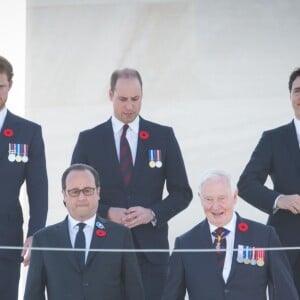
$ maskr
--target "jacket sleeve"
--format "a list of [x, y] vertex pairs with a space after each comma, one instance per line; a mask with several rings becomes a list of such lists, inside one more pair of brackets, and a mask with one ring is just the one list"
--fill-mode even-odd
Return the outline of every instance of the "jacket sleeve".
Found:
[[46, 222], [47, 215], [48, 209], [48, 180], [47, 176], [44, 143], [42, 136], [41, 126], [36, 126], [34, 134], [31, 142], [28, 146], [29, 150], [29, 159], [26, 165], [26, 184], [29, 203], [29, 209], [30, 215], [28, 227], [28, 232], [27, 236], [32, 236], [34, 232], [44, 227]]
[[272, 137], [270, 132], [264, 132], [249, 161], [240, 177], [238, 182], [238, 186], [239, 196], [249, 203], [261, 210], [269, 214], [273, 214], [273, 208], [275, 199], [280, 195], [280, 193], [271, 189], [264, 185], [266, 181], [268, 176], [272, 173], [272, 163], [273, 153]]
[[190, 188], [184, 162], [179, 145], [172, 129], [170, 128], [167, 138], [167, 150], [165, 167], [166, 185], [167, 190], [168, 194], [163, 201], [158, 202], [151, 208], [154, 212], [156, 216], [157, 220], [157, 226], [166, 222], [183, 210], [189, 205], [191, 200], [193, 196], [191, 188]]
[[[298, 293], [295, 286], [290, 265], [284, 250], [269, 250], [269, 258], [270, 260], [269, 264], [270, 282], [269, 286], [270, 298], [272, 300], [288, 299], [295, 300], [299, 300]], [[277, 235], [274, 229], [270, 228], [271, 229], [270, 234], [269, 247], [281, 247], [281, 244]]]
[[[27, 277], [25, 289], [24, 300], [45, 300], [45, 277], [43, 265], [42, 251], [38, 250], [32, 250], [31, 253], [31, 258], [28, 272]], [[39, 247], [39, 244], [35, 236], [33, 238], [33, 242], [32, 247]]]

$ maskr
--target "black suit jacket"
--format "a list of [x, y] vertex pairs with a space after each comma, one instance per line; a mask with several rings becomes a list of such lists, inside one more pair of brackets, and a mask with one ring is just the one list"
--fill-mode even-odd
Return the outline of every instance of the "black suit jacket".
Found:
[[[144, 299], [143, 290], [140, 273], [135, 253], [133, 252], [100, 252], [90, 251], [88, 255], [84, 271], [80, 270], [79, 264], [76, 260], [74, 251], [63, 251], [66, 249], [72, 249], [69, 233], [67, 217], [63, 222], [47, 227], [34, 234], [33, 247], [38, 247], [65, 248], [61, 251], [32, 250], [31, 259], [26, 285], [24, 300], [44, 300], [45, 286], [47, 289], [48, 300], [131, 300]], [[96, 234], [97, 226], [92, 237], [90, 249], [133, 249], [133, 245], [130, 231], [126, 228], [118, 224], [97, 217], [95, 222], [102, 222], [106, 236], [99, 236]]]
[[[282, 251], [265, 251], [265, 263], [263, 267], [255, 266], [237, 262], [237, 252], [234, 250], [231, 268], [227, 283], [224, 282], [221, 272], [217, 264], [216, 252], [174, 252], [171, 257], [167, 281], [163, 298], [163, 300], [184, 300], [186, 290], [189, 295], [189, 300], [242, 300], [266, 300], [266, 289], [269, 284], [273, 292], [273, 300], [291, 299], [296, 300], [298, 297], [293, 281], [289, 264], [284, 252]], [[234, 244], [235, 250], [240, 245], [259, 248], [266, 247], [276, 247], [280, 246], [279, 240], [273, 228], [269, 226], [264, 225], [245, 219], [243, 219], [238, 216]], [[214, 249], [207, 219], [199, 224], [189, 231], [175, 240], [175, 249]], [[241, 231], [238, 226], [241, 222], [246, 223], [248, 227], [247, 231]]]
[[[281, 194], [287, 195], [294, 194], [300, 194], [300, 151], [295, 128], [294, 121], [278, 128], [264, 132], [241, 176], [238, 183], [239, 195], [246, 201], [263, 211], [269, 214], [268, 224], [275, 227], [281, 241], [284, 246], [300, 246], [300, 235], [295, 233], [295, 228], [300, 228], [300, 215], [295, 215], [288, 211], [284, 210], [278, 210], [274, 215], [273, 208], [275, 199]], [[275, 188], [269, 190], [264, 184], [269, 174]], [[295, 251], [288, 251], [289, 258], [293, 261], [297, 254]]]
[[[22, 211], [19, 199], [19, 195], [22, 184], [26, 181], [26, 186], [30, 212], [30, 217], [28, 227], [28, 236], [30, 236], [36, 231], [45, 226], [48, 206], [48, 187], [45, 158], [44, 145], [40, 126], [32, 122], [19, 117], [7, 111], [7, 115], [2, 128], [0, 136], [0, 204], [1, 208], [0, 215], [0, 245], [9, 246], [23, 246], [23, 230], [22, 232], [23, 218]], [[9, 144], [26, 144], [28, 147], [28, 162], [11, 162], [8, 160]], [[9, 251], [0, 250], [0, 258], [7, 258], [20, 260], [20, 251], [7, 250]], [[10, 134], [6, 134], [8, 130]]]
[[[149, 134], [149, 138], [143, 139], [139, 135], [133, 177], [127, 189], [123, 186], [119, 168], [119, 162], [116, 150], [111, 120], [108, 121], [92, 129], [81, 132], [74, 150], [72, 158], [72, 163], [85, 163], [91, 165], [99, 172], [101, 185], [100, 200], [100, 215], [107, 218], [107, 211], [109, 207], [119, 207], [128, 208], [134, 206], [142, 206], [153, 210], [157, 218], [157, 226], [154, 227], [151, 223], [139, 226], [132, 230], [135, 246], [139, 248], [155, 248], [168, 249], [168, 228], [167, 221], [187, 207], [192, 198], [192, 192], [189, 186], [184, 164], [180, 149], [174, 134], [172, 128], [153, 123], [140, 118], [139, 131], [144, 131]], [[161, 150], [162, 158], [162, 168], [150, 168], [148, 150]], [[168, 259], [168, 253], [145, 253], [149, 261], [156, 263], [167, 263]], [[163, 200], [163, 193], [165, 182], [168, 194]]]

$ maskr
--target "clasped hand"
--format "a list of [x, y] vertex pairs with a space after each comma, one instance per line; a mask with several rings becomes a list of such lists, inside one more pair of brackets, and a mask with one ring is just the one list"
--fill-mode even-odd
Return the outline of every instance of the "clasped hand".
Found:
[[300, 213], [300, 196], [296, 194], [292, 195], [283, 195], [278, 199], [277, 206], [278, 208], [291, 211], [293, 214], [297, 214]]
[[123, 208], [113, 207], [110, 208], [108, 212], [108, 217], [110, 220], [120, 224], [122, 224], [129, 228], [133, 228], [142, 224], [147, 224], [153, 220], [153, 215], [151, 209], [142, 207], [140, 206], [135, 206], [127, 209]]

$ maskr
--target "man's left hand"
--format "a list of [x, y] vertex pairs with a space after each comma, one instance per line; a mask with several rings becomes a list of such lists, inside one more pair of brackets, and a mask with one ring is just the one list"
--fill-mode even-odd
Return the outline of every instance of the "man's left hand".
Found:
[[32, 245], [32, 236], [29, 236], [25, 241], [23, 247], [24, 245], [24, 249], [22, 251], [21, 256], [25, 257], [24, 258], [23, 263], [24, 266], [28, 266], [30, 262], [31, 249], [30, 249]]

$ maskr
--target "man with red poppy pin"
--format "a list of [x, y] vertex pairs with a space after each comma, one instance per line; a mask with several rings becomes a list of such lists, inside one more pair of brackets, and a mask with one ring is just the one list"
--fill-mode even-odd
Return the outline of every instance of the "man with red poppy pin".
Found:
[[[96, 170], [90, 166], [82, 164], [74, 164], [65, 170], [62, 176], [62, 192], [65, 205], [68, 211], [68, 215], [64, 221], [42, 229], [33, 235], [33, 244], [31, 262], [29, 268], [26, 284], [24, 300], [40, 300], [45, 299], [45, 288], [47, 292], [48, 300], [81, 300], [85, 299], [92, 300], [145, 300], [140, 272], [135, 253], [129, 250], [133, 250], [133, 244], [130, 229], [105, 219], [100, 218], [97, 214], [99, 202], [100, 187], [99, 176]], [[81, 225], [84, 236], [84, 246], [76, 251], [67, 251], [58, 249], [71, 249], [76, 247], [76, 241]], [[84, 252], [84, 264], [83, 268], [78, 262], [78, 251]], [[47, 250], [46, 248], [59, 248], [54, 251]], [[113, 249], [110, 251], [101, 251], [101, 249]]]
[[[237, 190], [231, 179], [230, 175], [221, 170], [212, 170], [203, 174], [199, 188], [199, 195], [206, 219], [184, 234], [176, 238], [174, 251], [171, 256], [167, 282], [162, 300], [184, 300], [187, 291], [190, 300], [206, 299], [247, 300], [267, 300], [267, 289], [271, 290], [269, 299], [275, 300], [290, 299], [297, 300], [298, 296], [292, 277], [291, 269], [284, 251], [268, 251], [267, 248], [282, 247], [274, 228], [241, 217], [233, 210], [237, 200]], [[226, 247], [221, 251], [213, 245], [217, 237], [215, 232], [225, 232]], [[220, 266], [219, 254], [224, 253], [224, 260]]]
[[[0, 296], [1, 300], [18, 300], [18, 289], [20, 274], [20, 262], [27, 266], [30, 260], [30, 250], [27, 248], [31, 246], [33, 233], [41, 228], [45, 226], [48, 208], [48, 186], [44, 146], [42, 135], [41, 126], [11, 113], [6, 106], [8, 95], [13, 83], [13, 68], [10, 62], [5, 58], [0, 55], [0, 204], [1, 208], [0, 217], [0, 245], [10, 247], [22, 247], [24, 244], [24, 250], [0, 249]], [[28, 225], [28, 229], [25, 241], [23, 239], [23, 216], [19, 196], [21, 187], [25, 181], [30, 214]]]
[[[99, 172], [101, 183], [101, 197], [100, 215], [113, 221], [124, 225], [131, 229], [135, 247], [139, 249], [169, 249], [168, 240], [168, 221], [188, 206], [192, 198], [192, 194], [180, 149], [172, 128], [148, 121], [139, 116], [142, 102], [142, 80], [138, 71], [131, 69], [123, 69], [112, 72], [109, 96], [113, 106], [113, 116], [107, 121], [92, 129], [81, 132], [74, 150], [71, 163], [85, 163], [91, 165]], [[147, 300], [160, 300], [167, 272], [167, 265], [169, 256], [168, 252], [148, 252], [137, 253]], [[131, 179], [127, 185], [123, 184], [120, 169], [120, 139], [122, 135], [124, 125], [129, 125], [125, 136], [129, 144], [133, 169], [130, 173]], [[163, 199], [163, 192], [166, 184], [167, 196]]]

